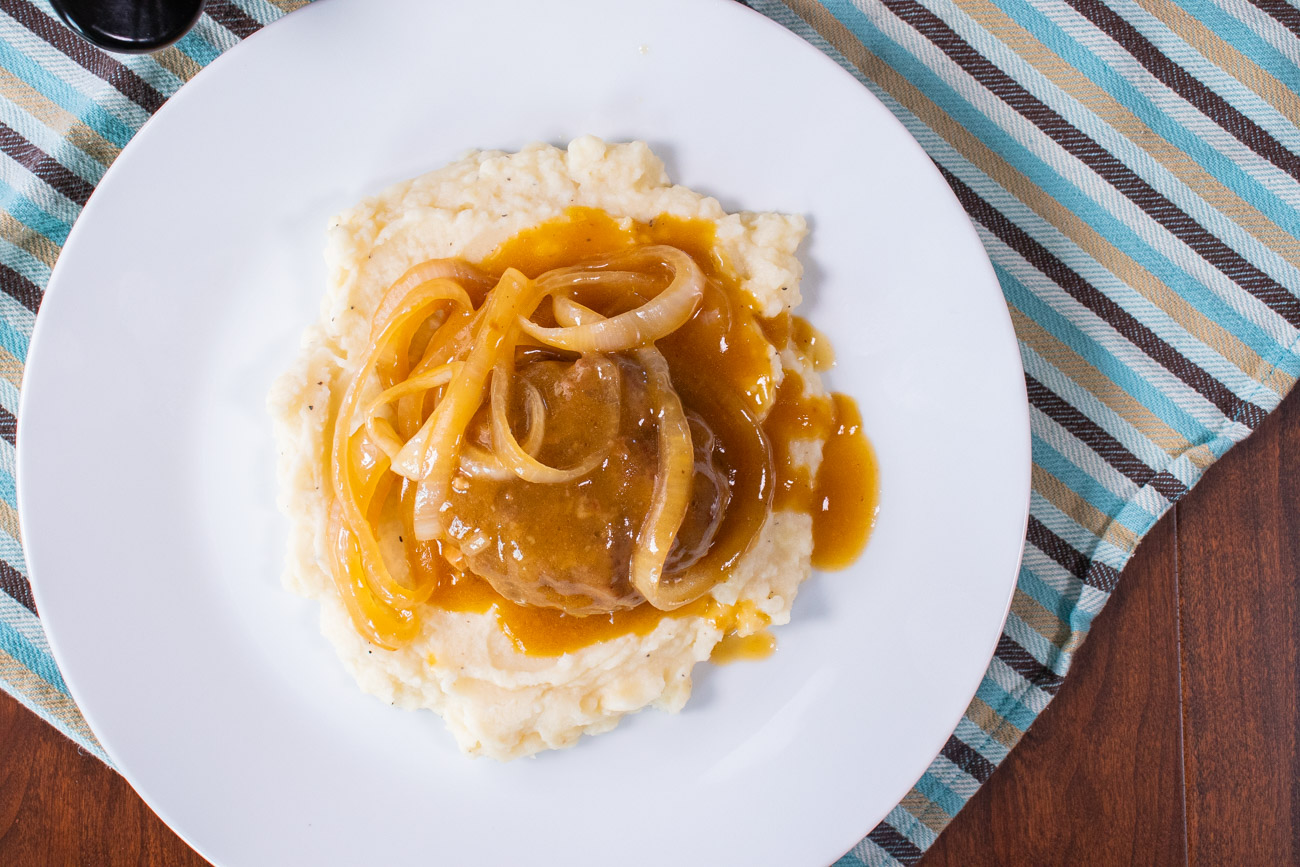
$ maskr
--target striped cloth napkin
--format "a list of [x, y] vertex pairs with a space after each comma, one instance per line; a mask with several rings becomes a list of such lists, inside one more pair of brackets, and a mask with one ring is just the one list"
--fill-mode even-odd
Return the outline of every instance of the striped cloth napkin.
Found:
[[[1220, 455], [1249, 434], [1292, 386], [1300, 369], [1300, 184], [1300, 10], [1279, 0], [753, 0], [749, 4], [819, 47], [886, 103], [927, 150], [975, 222], [1002, 284], [1019, 339], [1032, 408], [1033, 494], [1023, 565], [1005, 631], [975, 699], [939, 756], [902, 802], [841, 863], [914, 864], [1050, 702], [1139, 539]], [[198, 27], [174, 47], [142, 59], [110, 56], [80, 41], [58, 23], [44, 0], [0, 0], [0, 439], [0, 685], [87, 749], [105, 757], [71, 700], [49, 653], [27, 583], [13, 484], [15, 412], [27, 345], [44, 285], [71, 224], [104, 171], [147, 117], [208, 61], [303, 0], [210, 0]]]

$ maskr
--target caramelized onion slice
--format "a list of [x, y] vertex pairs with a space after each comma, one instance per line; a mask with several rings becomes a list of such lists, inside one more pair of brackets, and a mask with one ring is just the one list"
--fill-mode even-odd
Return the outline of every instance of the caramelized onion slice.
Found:
[[[389, 467], [388, 458], [381, 453], [378, 462], [365, 468], [352, 464], [343, 468], [352, 494], [351, 499], [336, 498], [343, 521], [343, 526], [355, 545], [362, 575], [369, 590], [382, 601], [394, 607], [410, 607], [427, 599], [434, 589], [432, 585], [418, 583], [408, 586], [394, 578], [387, 566], [371, 521], [371, 512], [382, 509], [383, 502], [392, 486], [392, 477], [387, 474]], [[358, 434], [348, 447], [355, 452], [363, 455], [379, 451], [362, 432]], [[359, 520], [349, 523], [350, 514], [358, 514]]]
[[381, 299], [372, 318], [372, 338], [376, 337], [374, 330], [390, 320], [399, 306], [405, 301], [408, 294], [426, 284], [436, 281], [444, 281], [459, 288], [466, 295], [465, 308], [474, 308], [463, 288], [465, 283], [480, 292], [491, 285], [491, 279], [476, 268], [458, 259], [439, 259], [425, 261], [410, 268], [393, 283]]
[[503, 350], [513, 353], [513, 339], [520, 316], [530, 313], [537, 300], [535, 285], [517, 269], [507, 269], [489, 295], [470, 349], [456, 375], [450, 382], [444, 395], [419, 433], [402, 448], [397, 460], [405, 462], [409, 457], [418, 456], [419, 478], [413, 526], [415, 537], [422, 541], [434, 539], [445, 529], [441, 509], [446, 500], [467, 426], [483, 401], [488, 378]]
[[446, 384], [454, 376], [457, 365], [453, 363], [442, 365], [424, 373], [409, 378], [385, 390], [368, 405], [363, 412], [367, 434], [384, 452], [391, 461], [398, 455], [404, 445], [390, 421], [376, 414], [382, 407], [409, 396], [422, 395], [429, 390]]
[[388, 455], [377, 456], [382, 446], [368, 439], [365, 431], [354, 434], [364, 423], [357, 410], [361, 395], [381, 358], [394, 353], [400, 355], [414, 328], [436, 310], [439, 304], [449, 302], [455, 307], [472, 307], [468, 295], [459, 285], [449, 280], [437, 279], [422, 282], [407, 290], [391, 304], [388, 321], [371, 329], [379, 332], [360, 360], [355, 375], [346, 388], [335, 423], [331, 453], [333, 490], [342, 526], [356, 552], [355, 558], [344, 562], [342, 549], [335, 550], [333, 567], [347, 572], [350, 582], [362, 582], [371, 594], [395, 609], [412, 606], [428, 597], [434, 588], [418, 584], [410, 588], [394, 579], [385, 563], [367, 516], [381, 476], [390, 468]]
[[616, 352], [645, 346], [671, 333], [688, 321], [703, 297], [704, 277], [699, 267], [689, 255], [675, 248], [653, 245], [633, 255], [637, 258], [661, 262], [672, 269], [674, 275], [671, 284], [654, 298], [634, 309], [608, 318], [602, 317], [572, 325], [550, 328], [538, 325], [525, 317], [520, 318], [520, 327], [533, 338], [549, 346], [576, 352]]
[[405, 607], [394, 607], [379, 600], [367, 585], [355, 539], [344, 524], [340, 504], [336, 501], [331, 511], [329, 525], [331, 545], [331, 576], [353, 624], [363, 638], [381, 648], [394, 650], [411, 640], [418, 631], [418, 622], [412, 610]]
[[[472, 478], [485, 478], [497, 481], [506, 481], [515, 477], [514, 472], [504, 466], [496, 454], [472, 443], [464, 443], [461, 450], [459, 468], [460, 472]], [[528, 455], [535, 457], [540, 450], [545, 433], [545, 403], [539, 390], [532, 383], [525, 380], [523, 384], [525, 391], [525, 407], [528, 429], [522, 448]]]
[[545, 434], [545, 414], [546, 406], [542, 394], [534, 384], [525, 380], [523, 384], [525, 392], [525, 408], [528, 428], [523, 447], [525, 452], [532, 457], [536, 457], [541, 448]]
[[651, 274], [640, 271], [615, 270], [610, 267], [610, 259], [578, 266], [562, 267], [542, 274], [536, 281], [543, 295], [552, 295], [573, 290], [581, 290], [585, 288], [597, 288], [603, 292], [630, 294], [649, 299], [661, 281]]
[[664, 566], [668, 553], [685, 517], [693, 491], [694, 467], [694, 452], [689, 425], [680, 401], [671, 383], [667, 362], [656, 348], [648, 347], [633, 352], [637, 362], [647, 371], [650, 398], [657, 417], [658, 464], [650, 507], [637, 535], [631, 560], [630, 581], [651, 605], [662, 610], [672, 610], [697, 598], [710, 587], [695, 588], [692, 580], [666, 580]]
[[507, 412], [510, 381], [513, 377], [513, 351], [502, 355], [498, 360], [493, 373], [491, 387], [491, 422], [495, 455], [502, 465], [524, 481], [541, 484], [560, 484], [575, 480], [591, 472], [604, 460], [609, 444], [593, 452], [576, 466], [566, 469], [560, 469], [544, 464], [518, 444], [510, 427]]
[[513, 472], [502, 465], [494, 453], [471, 443], [465, 443], [462, 447], [459, 459], [458, 471], [472, 479], [488, 479], [500, 482], [507, 481], [515, 477]]

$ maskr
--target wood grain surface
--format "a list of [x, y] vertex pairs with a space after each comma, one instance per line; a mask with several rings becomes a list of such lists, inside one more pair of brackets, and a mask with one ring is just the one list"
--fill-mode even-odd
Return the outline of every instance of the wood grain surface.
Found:
[[1292, 394], [1249, 440], [1230, 451], [1142, 542], [1114, 597], [1098, 618], [1056, 700], [920, 862], [923, 867], [970, 867], [974, 865], [1296, 865], [1300, 810], [1296, 661], [1300, 633], [1297, 582], [1300, 577], [1300, 394]]
[[[1300, 404], [1299, 393], [1285, 401], [1250, 440], [1230, 452], [1144, 540], [1111, 601], [1097, 620], [1057, 698], [921, 862], [922, 867], [979, 867], [983, 865], [1276, 865], [1300, 863], [1300, 771], [1297, 648], [1300, 641]], [[203, 861], [158, 820], [124, 780], [0, 693], [0, 865], [203, 865]]]

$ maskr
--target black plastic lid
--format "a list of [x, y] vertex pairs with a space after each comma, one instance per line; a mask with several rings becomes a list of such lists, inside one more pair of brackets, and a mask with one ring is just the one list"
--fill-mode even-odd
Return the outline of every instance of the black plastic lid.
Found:
[[132, 53], [144, 53], [162, 49], [183, 37], [196, 22], [202, 12], [204, 0], [51, 0], [52, 6], [69, 27], [93, 44], [110, 51]]

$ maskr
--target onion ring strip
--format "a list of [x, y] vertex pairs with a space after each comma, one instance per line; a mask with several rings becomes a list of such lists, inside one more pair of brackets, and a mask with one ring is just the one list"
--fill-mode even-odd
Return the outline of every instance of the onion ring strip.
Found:
[[693, 490], [694, 468], [694, 451], [689, 426], [679, 398], [672, 386], [667, 363], [662, 354], [652, 346], [636, 350], [633, 355], [647, 372], [650, 397], [658, 413], [657, 438], [659, 458], [650, 507], [637, 535], [631, 560], [630, 581], [651, 605], [662, 610], [672, 610], [694, 600], [708, 587], [695, 591], [690, 581], [682, 579], [672, 582], [665, 582], [664, 565], [670, 548], [686, 515]]
[[503, 466], [524, 481], [542, 484], [562, 484], [584, 476], [596, 468], [605, 458], [607, 447], [595, 451], [577, 465], [568, 469], [560, 469], [543, 464], [518, 443], [510, 427], [507, 412], [510, 380], [514, 377], [513, 351], [513, 346], [498, 358], [493, 372], [490, 393], [493, 444], [496, 456]]
[[[472, 443], [464, 443], [461, 450], [459, 470], [472, 478], [487, 478], [496, 481], [507, 481], [516, 475], [505, 467], [495, 454]], [[522, 449], [534, 458], [540, 450], [544, 438], [545, 426], [545, 403], [539, 390], [532, 383], [525, 380], [523, 384], [526, 390], [525, 402], [528, 429]]]
[[336, 501], [331, 510], [329, 525], [329, 537], [333, 543], [331, 553], [331, 574], [336, 588], [355, 627], [364, 639], [386, 650], [394, 650], [411, 640], [418, 631], [418, 621], [410, 609], [390, 607], [377, 599], [367, 584], [354, 538], [344, 525], [340, 506]]
[[490, 293], [468, 354], [429, 418], [416, 436], [406, 444], [395, 463], [405, 463], [408, 450], [419, 455], [419, 469], [413, 526], [415, 537], [422, 541], [434, 539], [445, 529], [442, 512], [456, 467], [464, 432], [483, 400], [489, 375], [505, 346], [512, 353], [519, 314], [530, 314], [539, 297], [534, 283], [516, 269], [509, 268]]
[[[367, 515], [379, 474], [387, 470], [389, 461], [386, 455], [368, 466], [363, 477], [358, 480], [353, 455], [358, 448], [364, 452], [368, 443], [364, 434], [354, 438], [351, 432], [359, 426], [354, 421], [362, 391], [372, 370], [382, 356], [396, 348], [400, 358], [402, 335], [408, 339], [413, 331], [411, 325], [428, 317], [439, 304], [445, 303], [472, 308], [468, 295], [458, 284], [446, 279], [422, 281], [390, 305], [390, 315], [361, 358], [356, 374], [345, 391], [335, 423], [332, 451], [332, 483], [343, 529], [351, 540], [346, 546], [339, 540], [335, 550], [336, 569], [354, 560], [349, 551], [355, 548], [358, 570], [344, 568], [351, 577], [345, 585], [353, 588], [360, 579], [369, 592], [394, 609], [406, 609], [428, 598], [434, 588], [430, 585], [408, 588], [395, 580], [388, 569]], [[367, 615], [368, 621], [376, 628], [373, 616]]]
[[[390, 286], [381, 299], [372, 318], [371, 345], [375, 336], [374, 329], [381, 323], [385, 323], [393, 317], [397, 308], [405, 302], [409, 293], [427, 283], [437, 280], [445, 280], [465, 292], [463, 284], [468, 283], [477, 289], [484, 290], [491, 286], [492, 280], [482, 272], [458, 259], [439, 259], [425, 261], [410, 268]], [[474, 307], [467, 296], [466, 308], [473, 311]]]
[[611, 260], [600, 260], [577, 266], [564, 267], [553, 270], [539, 276], [536, 281], [544, 295], [554, 294], [568, 290], [596, 287], [602, 290], [620, 290], [647, 300], [653, 297], [654, 290], [660, 281], [651, 275], [636, 271], [609, 270], [612, 262], [626, 262], [627, 256]]
[[[418, 376], [450, 361], [456, 354], [454, 345], [458, 345], [458, 339], [469, 333], [477, 319], [477, 313], [471, 308], [455, 308], [426, 344], [421, 359], [412, 372], [412, 376]], [[417, 395], [404, 396], [397, 404], [397, 427], [402, 437], [408, 440], [417, 433], [426, 415], [427, 394]]]
[[540, 326], [528, 319], [526, 313], [519, 318], [519, 326], [528, 334], [546, 345], [575, 352], [615, 352], [645, 346], [671, 333], [686, 323], [694, 313], [703, 296], [704, 276], [699, 267], [689, 255], [673, 247], [651, 246], [633, 255], [637, 258], [652, 258], [661, 261], [674, 271], [671, 284], [651, 300], [633, 310], [610, 317], [585, 320], [580, 324], [551, 328]]
[[444, 385], [454, 376], [456, 365], [451, 363], [439, 366], [430, 371], [408, 378], [387, 389], [371, 402], [362, 413], [368, 436], [392, 461], [404, 445], [393, 426], [388, 420], [377, 415], [378, 410], [394, 401], [425, 392], [432, 388]]

